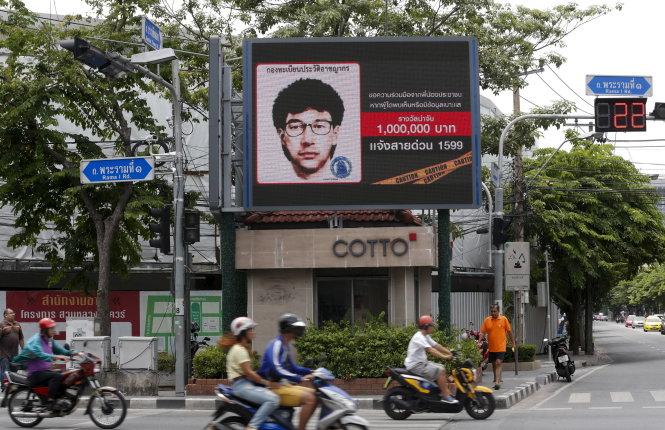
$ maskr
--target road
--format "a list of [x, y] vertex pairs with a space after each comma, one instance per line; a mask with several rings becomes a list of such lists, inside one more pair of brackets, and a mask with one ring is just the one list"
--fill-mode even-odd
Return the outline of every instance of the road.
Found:
[[[424, 430], [477, 429], [483, 427], [508, 430], [533, 429], [539, 430], [629, 428], [662, 428], [665, 403], [665, 338], [657, 332], [645, 333], [641, 330], [627, 328], [613, 322], [596, 322], [594, 328], [594, 338], [596, 346], [607, 354], [610, 362], [599, 366], [578, 369], [571, 383], [559, 381], [547, 385], [533, 395], [507, 410], [497, 410], [492, 417], [483, 422], [474, 421], [464, 412], [455, 415], [443, 414], [415, 415], [404, 421], [392, 421], [380, 410], [361, 410], [360, 414], [371, 422], [373, 429], [420, 429]], [[119, 428], [140, 430], [203, 429], [210, 415], [210, 411], [155, 409], [149, 410], [131, 409], [126, 422]], [[45, 420], [37, 428], [81, 430], [97, 429], [89, 419], [80, 412], [71, 417]], [[3, 409], [0, 413], [0, 429], [16, 428]]]

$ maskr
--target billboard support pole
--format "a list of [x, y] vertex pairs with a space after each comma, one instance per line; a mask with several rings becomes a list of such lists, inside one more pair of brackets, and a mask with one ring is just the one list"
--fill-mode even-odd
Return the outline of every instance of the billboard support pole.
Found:
[[441, 330], [451, 329], [451, 282], [450, 263], [451, 259], [450, 238], [450, 211], [447, 209], [437, 209], [438, 227], [438, 290], [439, 294], [438, 299], [438, 318]]

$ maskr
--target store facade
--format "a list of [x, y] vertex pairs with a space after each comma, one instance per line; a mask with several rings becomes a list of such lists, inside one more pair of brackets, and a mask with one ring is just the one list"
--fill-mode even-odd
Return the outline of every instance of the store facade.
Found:
[[255, 340], [255, 349], [260, 350], [276, 333], [276, 321], [282, 313], [293, 312], [316, 324], [327, 320], [363, 322], [372, 316], [384, 315], [386, 322], [401, 325], [413, 323], [420, 313], [432, 313], [432, 268], [436, 266], [436, 237], [434, 227], [414, 225], [382, 227], [238, 230], [236, 240], [236, 269], [247, 270], [248, 314], [261, 325]]

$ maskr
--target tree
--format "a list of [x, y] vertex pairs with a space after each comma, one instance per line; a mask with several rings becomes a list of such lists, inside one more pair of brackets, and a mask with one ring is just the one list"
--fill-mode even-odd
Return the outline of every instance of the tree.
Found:
[[[528, 189], [528, 203], [531, 213], [527, 222], [527, 232], [542, 248], [546, 248], [555, 262], [551, 267], [550, 281], [558, 304], [568, 315], [571, 332], [571, 348], [576, 349], [580, 344], [581, 334], [578, 322], [583, 303], [587, 303], [586, 325], [587, 329], [586, 344], [587, 353], [591, 345], [590, 332], [593, 302], [605, 298], [616, 282], [633, 277], [644, 264], [663, 261], [665, 248], [665, 228], [662, 215], [657, 209], [656, 204], [660, 198], [654, 189], [648, 186], [649, 177], [639, 172], [630, 162], [612, 154], [612, 145], [602, 145], [586, 142], [575, 144], [571, 152], [559, 151]], [[525, 161], [525, 171], [536, 171], [553, 152], [553, 147], [534, 151], [535, 158]]]
[[[57, 25], [41, 20], [27, 10], [19, 0], [0, 0], [0, 6], [11, 8], [6, 21], [0, 21], [0, 48], [7, 52], [7, 60], [0, 65], [0, 99], [4, 108], [0, 120], [0, 177], [5, 182], [0, 187], [0, 204], [11, 205], [16, 216], [15, 225], [18, 231], [8, 242], [9, 246], [32, 246], [44, 254], [51, 265], [50, 286], [63, 282], [67, 288], [81, 287], [86, 291], [95, 285], [97, 297], [96, 335], [110, 335], [109, 294], [111, 272], [127, 276], [130, 268], [141, 261], [139, 237], [147, 238], [150, 234], [146, 227], [147, 207], [158, 206], [171, 199], [171, 193], [164, 181], [114, 183], [103, 185], [81, 185], [79, 181], [79, 163], [81, 159], [132, 155], [131, 126], [164, 137], [164, 128], [154, 119], [144, 96], [156, 90], [135, 73], [119, 80], [110, 80], [74, 61], [70, 52], [58, 48], [59, 41], [75, 36], [92, 36], [127, 41], [136, 40], [139, 33], [140, 10], [145, 10], [154, 2], [137, 0], [115, 3], [98, 0], [91, 3], [109, 8], [105, 19], [87, 25], [73, 25], [70, 21]], [[37, 236], [45, 229], [52, 229], [57, 233], [48, 243], [40, 243]], [[67, 122], [85, 130], [86, 134], [70, 132], [62, 125]], [[128, 55], [133, 52], [125, 46], [116, 47]], [[89, 278], [92, 272], [97, 272], [97, 280]]]

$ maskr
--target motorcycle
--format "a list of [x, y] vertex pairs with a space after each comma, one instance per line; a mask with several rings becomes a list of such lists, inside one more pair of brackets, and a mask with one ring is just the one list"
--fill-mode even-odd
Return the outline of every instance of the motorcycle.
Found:
[[568, 383], [572, 381], [571, 375], [575, 373], [575, 365], [568, 352], [567, 345], [567, 336], [563, 335], [554, 338], [550, 340], [544, 339], [550, 347], [551, 351], [551, 357], [555, 364], [555, 369], [559, 377], [565, 378]]
[[26, 376], [13, 372], [7, 372], [6, 377], [6, 391], [0, 407], [7, 407], [11, 420], [17, 425], [23, 427], [33, 427], [37, 425], [45, 418], [63, 417], [69, 415], [75, 411], [87, 386], [92, 389], [85, 411], [95, 425], [103, 429], [112, 429], [120, 425], [125, 419], [127, 412], [127, 403], [122, 393], [113, 387], [101, 386], [95, 375], [101, 370], [101, 359], [89, 353], [79, 353], [71, 356], [73, 368], [64, 372], [58, 397], [53, 408], [47, 407], [48, 386], [31, 387]]
[[482, 370], [486, 369], [488, 365], [489, 353], [488, 343], [486, 339], [479, 343], [481, 335], [479, 331], [473, 330], [473, 322], [469, 322], [469, 329], [465, 330], [462, 335], [463, 339], [470, 338], [474, 338], [478, 345], [478, 348], [481, 352], [481, 360], [479, 366]]
[[190, 341], [190, 352], [192, 359], [200, 348], [209, 346], [210, 337], [204, 337], [202, 341], [198, 341], [198, 334], [200, 331], [200, 327], [197, 322], [192, 322], [190, 330], [191, 334]]
[[456, 351], [452, 351], [454, 366], [451, 376], [456, 386], [456, 392], [454, 396], [459, 402], [452, 404], [440, 401], [440, 389], [436, 383], [411, 373], [407, 369], [390, 367], [386, 371], [387, 378], [384, 388], [388, 387], [393, 380], [400, 384], [388, 390], [382, 400], [383, 409], [389, 417], [395, 420], [403, 420], [415, 413], [459, 413], [464, 409], [472, 418], [480, 420], [488, 418], [494, 412], [496, 405], [492, 390], [483, 386], [474, 386], [475, 372], [473, 363], [470, 358], [462, 362]]
[[[313, 372], [314, 379], [312, 380], [317, 396], [321, 403], [321, 410], [316, 429], [321, 430], [335, 429], [362, 430], [369, 430], [369, 422], [356, 414], [357, 404], [345, 391], [329, 383], [335, 379], [333, 374], [325, 368], [320, 367]], [[229, 428], [235, 430], [243, 430], [260, 405], [235, 396], [231, 387], [219, 383], [215, 394], [222, 401], [205, 428], [219, 430]], [[296, 430], [293, 422], [294, 408], [279, 406], [258, 430]]]

